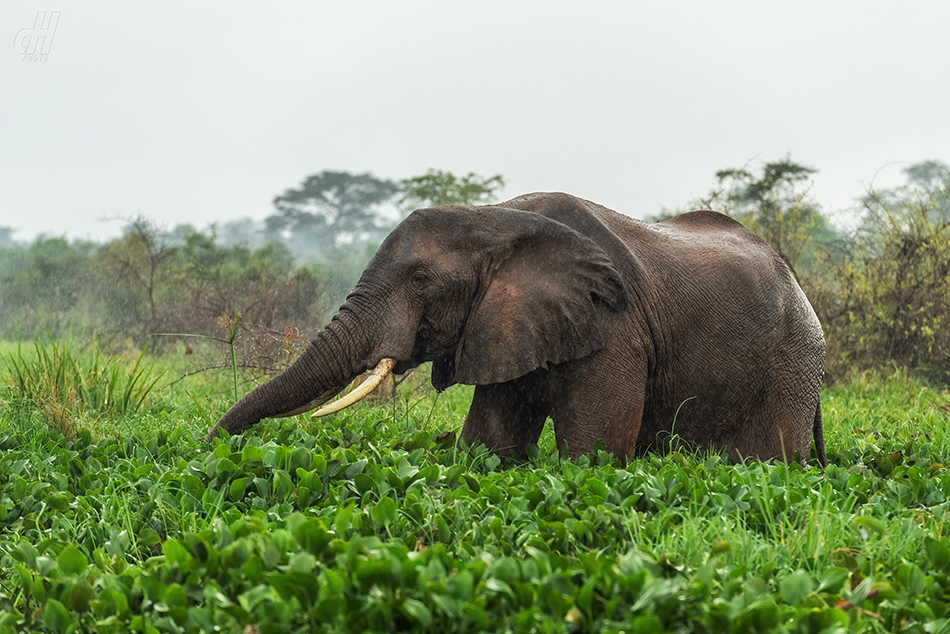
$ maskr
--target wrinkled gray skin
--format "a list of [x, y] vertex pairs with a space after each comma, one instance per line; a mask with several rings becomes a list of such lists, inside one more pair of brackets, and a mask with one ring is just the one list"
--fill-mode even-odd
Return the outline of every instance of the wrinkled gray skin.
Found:
[[449, 206], [415, 211], [386, 239], [336, 316], [291, 367], [238, 401], [209, 432], [209, 441], [223, 428], [236, 435], [262, 419], [292, 412], [326, 392], [337, 392], [384, 357], [395, 358], [397, 374], [432, 360], [432, 383], [440, 391], [456, 383], [477, 385], [463, 431], [466, 442], [482, 442], [498, 454], [524, 454], [527, 444], [537, 442], [547, 416], [553, 419], [557, 443], [573, 457], [590, 452], [598, 440], [610, 451], [628, 458], [647, 448], [669, 449], [671, 442], [725, 449], [733, 458], [792, 459], [796, 451], [804, 463], [814, 438], [819, 464], [826, 464], [819, 396], [825, 349], [820, 322], [784, 263], [761, 239], [724, 215], [707, 211], [691, 212], [657, 224], [641, 222], [565, 193], [528, 194], [494, 207]]

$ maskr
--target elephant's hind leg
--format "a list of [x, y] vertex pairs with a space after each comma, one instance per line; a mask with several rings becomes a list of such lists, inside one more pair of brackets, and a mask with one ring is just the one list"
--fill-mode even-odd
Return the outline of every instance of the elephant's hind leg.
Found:
[[549, 412], [547, 388], [537, 371], [513, 381], [476, 387], [471, 407], [463, 427], [463, 436], [469, 444], [482, 443], [497, 454], [502, 456], [512, 454], [524, 456], [528, 445], [537, 442]]

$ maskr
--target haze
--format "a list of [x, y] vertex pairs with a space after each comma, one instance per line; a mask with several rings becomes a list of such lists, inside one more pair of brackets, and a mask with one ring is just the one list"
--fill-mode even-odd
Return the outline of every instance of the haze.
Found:
[[[418, 175], [431, 168], [506, 177], [506, 197], [537, 190], [564, 190], [638, 217], [681, 206], [709, 189], [717, 169], [788, 157], [819, 169], [812, 190], [827, 211], [847, 207], [869, 186], [902, 183], [902, 167], [925, 159], [949, 160], [950, 3], [942, 2], [785, 3], [481, 2], [287, 2], [267, 6], [245, 2], [149, 3], [102, 1], [53, 6], [45, 2], [4, 3], [0, 8], [2, 98], [0, 102], [0, 226], [14, 227], [21, 242], [43, 233], [101, 240], [120, 234], [123, 222], [103, 219], [144, 215], [170, 228], [182, 222], [200, 227], [243, 217], [259, 220], [273, 212], [273, 197], [323, 169], [363, 172], [394, 179]], [[22, 29], [32, 28], [38, 11], [61, 11], [46, 61], [25, 61], [15, 47]]]

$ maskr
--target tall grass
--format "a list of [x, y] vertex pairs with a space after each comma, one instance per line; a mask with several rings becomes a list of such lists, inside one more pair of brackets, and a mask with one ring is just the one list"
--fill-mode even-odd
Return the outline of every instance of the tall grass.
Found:
[[163, 376], [164, 372], [156, 372], [154, 362], [145, 362], [146, 347], [131, 363], [123, 357], [103, 354], [101, 348], [101, 338], [96, 340], [89, 352], [74, 353], [75, 346], [68, 343], [57, 343], [50, 337], [47, 341], [34, 343], [33, 354], [27, 354], [20, 342], [15, 351], [5, 356], [8, 371], [0, 376], [11, 389], [13, 403], [40, 411], [50, 426], [70, 438], [75, 438], [77, 421], [87, 416], [125, 415], [142, 409], [153, 389]]

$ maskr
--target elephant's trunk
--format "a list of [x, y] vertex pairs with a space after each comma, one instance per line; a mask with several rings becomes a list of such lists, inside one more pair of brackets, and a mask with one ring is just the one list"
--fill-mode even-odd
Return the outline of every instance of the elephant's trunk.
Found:
[[248, 393], [230, 408], [211, 430], [206, 440], [210, 441], [218, 436], [218, 430], [223, 428], [232, 435], [243, 432], [264, 418], [286, 416], [306, 411], [328, 400], [341, 391], [354, 378], [366, 370], [367, 356], [372, 347], [351, 313], [342, 310], [323, 331], [318, 333], [302, 355], [280, 375]]

